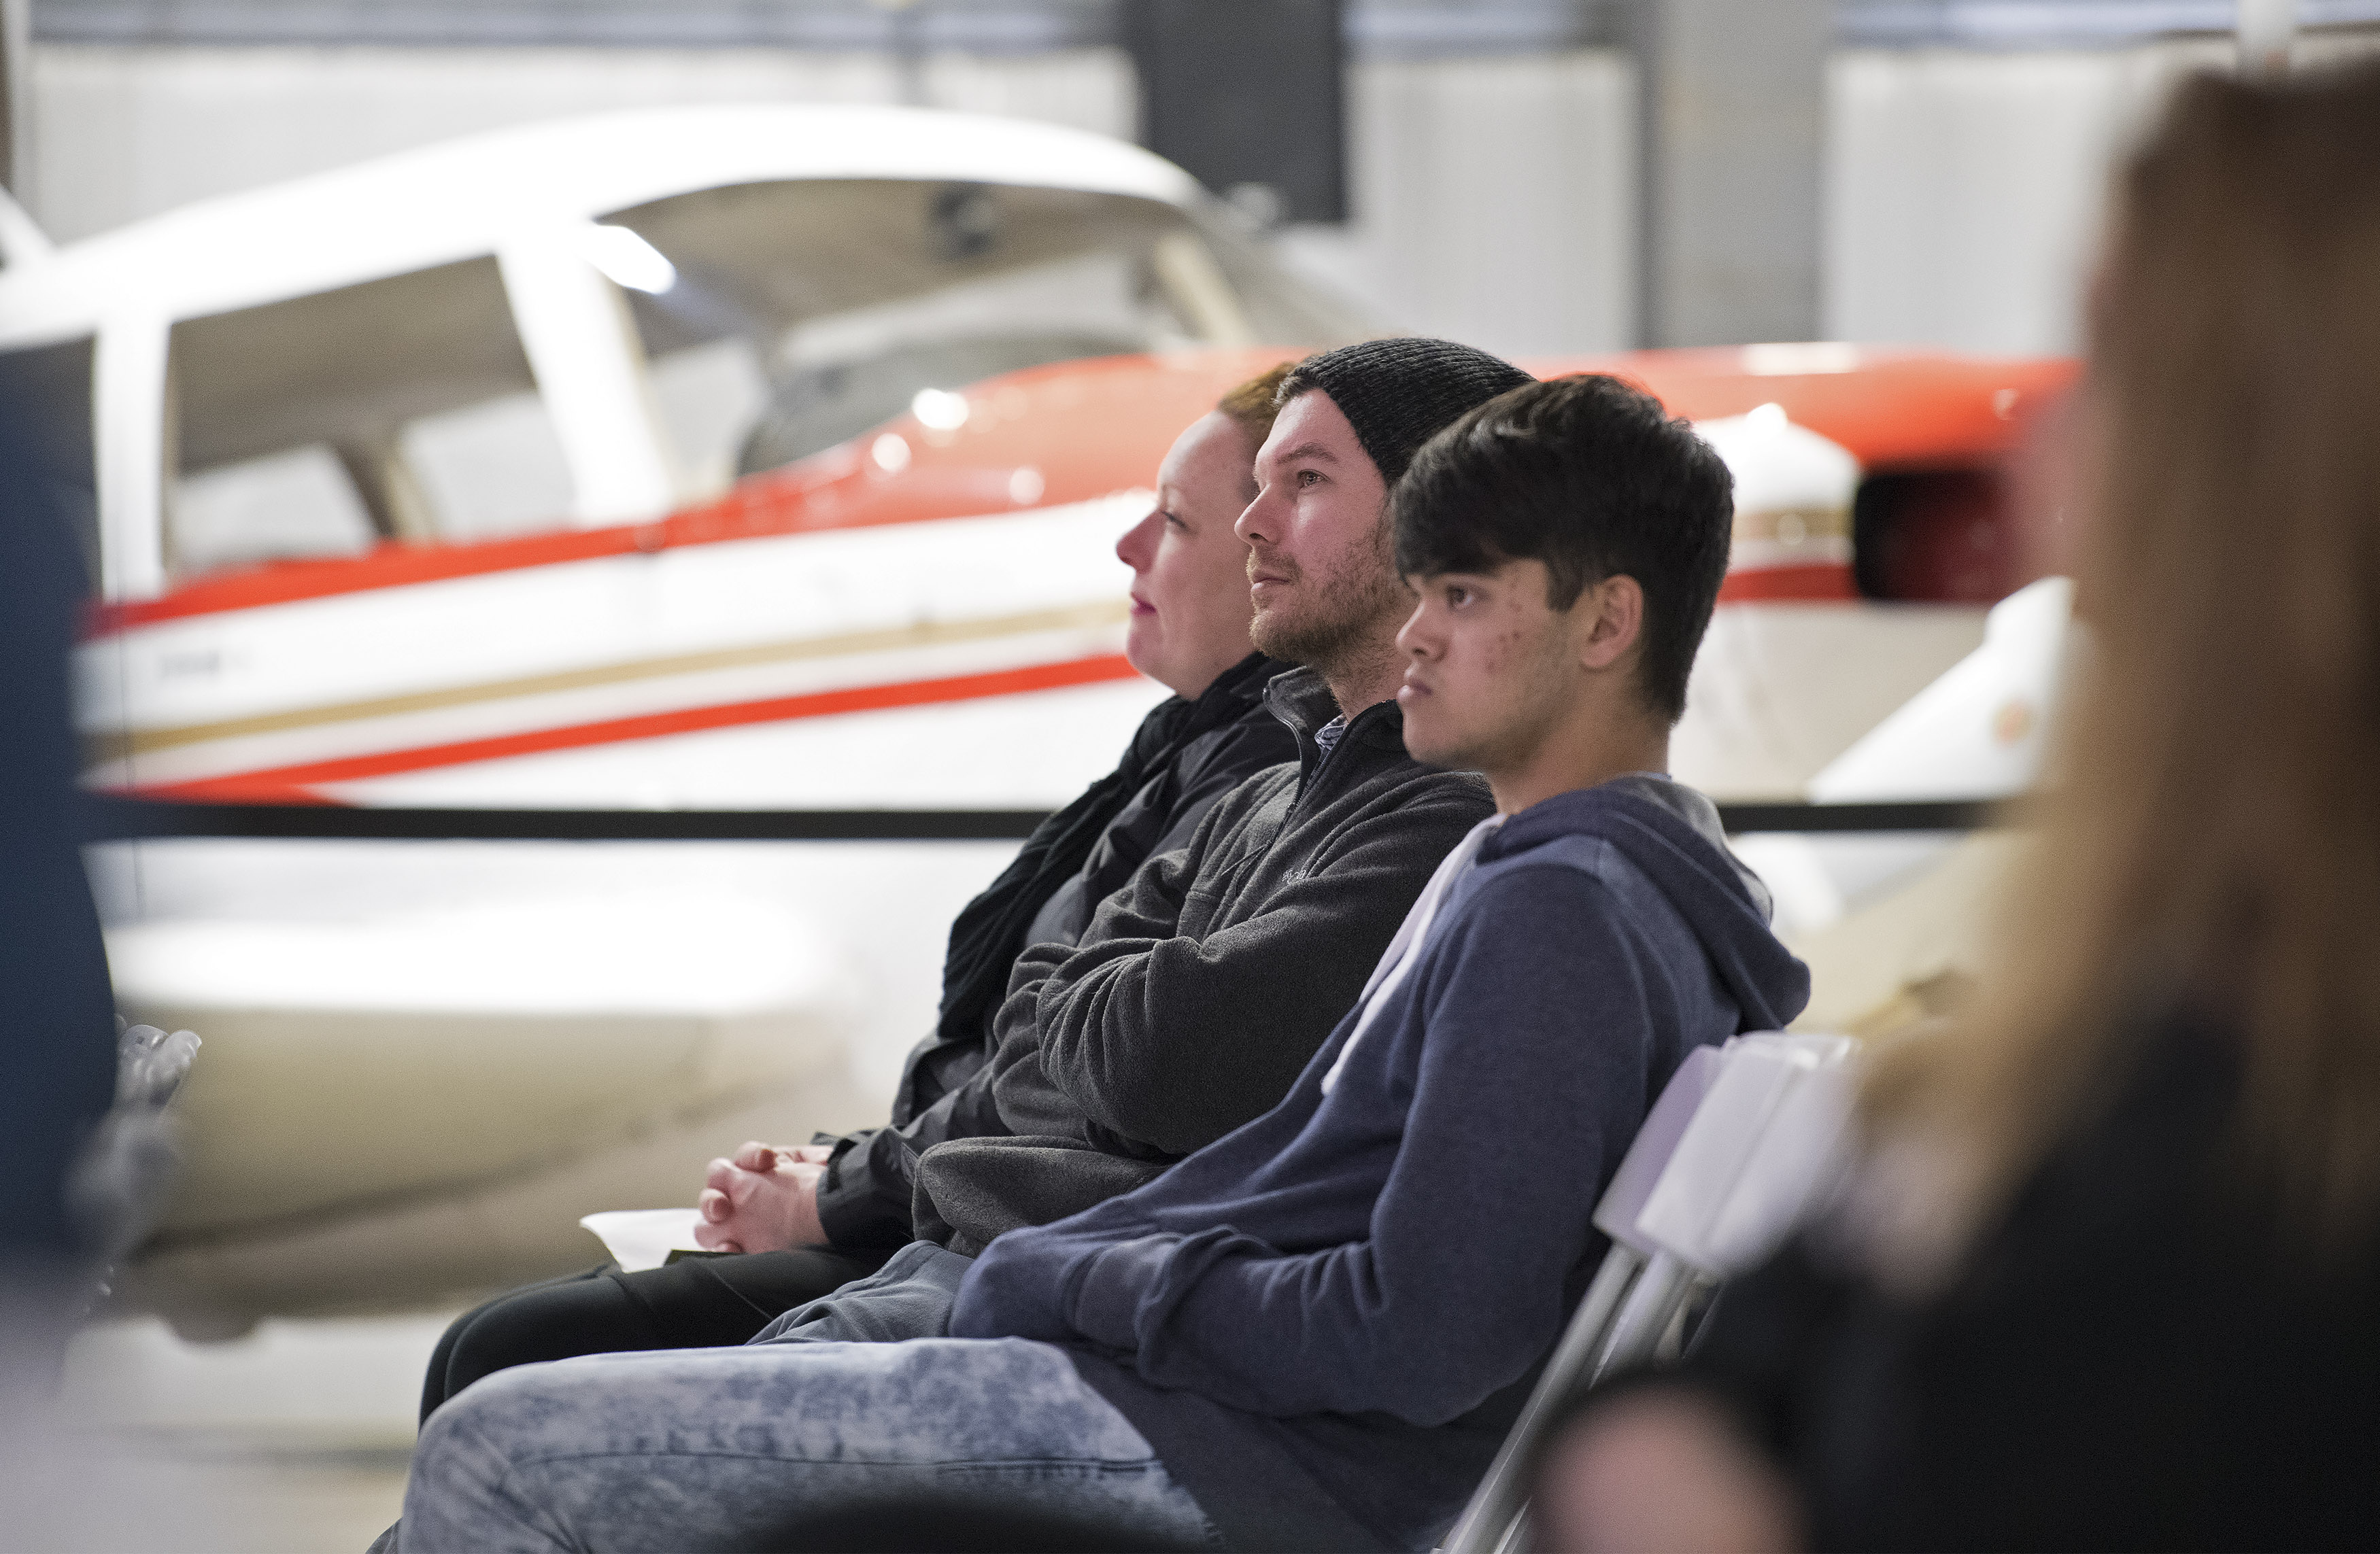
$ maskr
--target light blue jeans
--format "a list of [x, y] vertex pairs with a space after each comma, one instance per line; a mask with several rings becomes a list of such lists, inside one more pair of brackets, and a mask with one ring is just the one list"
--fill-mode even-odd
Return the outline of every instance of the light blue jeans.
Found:
[[757, 1344], [805, 1342], [889, 1342], [946, 1337], [959, 1286], [973, 1260], [929, 1243], [913, 1242], [894, 1254], [876, 1273], [852, 1281], [831, 1293], [781, 1314], [747, 1342]]
[[[407, 1553], [830, 1548], [859, 1541], [906, 1548], [883, 1524], [966, 1528], [977, 1547], [1049, 1547], [1053, 1527], [1070, 1547], [1216, 1548], [1220, 1536], [1128, 1420], [1085, 1384], [1061, 1349], [1028, 1341], [929, 1339], [894, 1343], [802, 1342], [589, 1356], [509, 1368], [477, 1382], [433, 1414], [419, 1438], [395, 1547]], [[1003, 1524], [1016, 1528], [1014, 1541], [984, 1540]]]

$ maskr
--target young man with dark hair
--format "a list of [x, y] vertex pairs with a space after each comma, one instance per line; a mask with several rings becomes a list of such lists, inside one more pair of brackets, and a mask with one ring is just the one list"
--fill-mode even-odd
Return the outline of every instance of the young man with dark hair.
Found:
[[1665, 777], [1668, 735], [1727, 563], [1731, 482], [1717, 454], [1641, 392], [1610, 377], [1577, 377], [1515, 389], [1466, 416], [1418, 454], [1394, 495], [1397, 565], [1420, 601], [1401, 632], [1406, 743], [1420, 759], [1484, 771], [1498, 804], [1433, 876], [1352, 1010], [1279, 1108], [1140, 1191], [1056, 1225], [1002, 1239], [969, 1272], [950, 1327], [959, 1336], [1015, 1335], [1063, 1347], [1087, 1383], [1133, 1424], [1230, 1545], [1419, 1549], [1443, 1535], [1508, 1430], [1604, 1248], [1590, 1214], [1651, 1104], [1688, 1050], [1745, 1030], [1782, 1026], [1807, 1001], [1808, 973], [1768, 931], [1766, 891], [1728, 853], [1710, 801]]
[[1498, 803], [1433, 876], [1344, 1016], [1279, 1105], [1135, 1190], [1061, 1221], [1002, 1234], [965, 1273], [946, 1339], [632, 1357], [612, 1378], [577, 1361], [492, 1381], [457, 1402], [455, 1428], [427, 1434], [408, 1509], [444, 1542], [494, 1548], [803, 1545], [850, 1527], [855, 1508], [1035, 1520], [1061, 1512], [1123, 1546], [1420, 1549], [1444, 1532], [1507, 1431], [1603, 1248], [1590, 1214], [1656, 1094], [1692, 1048], [1791, 1020], [1807, 997], [1807, 973], [1767, 929], [1765, 893], [1729, 856], [1709, 801], [1659, 775], [1673, 710], [1724, 567], [1731, 504], [1726, 469], [1688, 427], [1623, 383], [1589, 377], [1513, 389], [1468, 415], [1421, 451], [1394, 495], [1396, 552], [1421, 601], [1399, 632], [1407, 740], [1425, 759], [1478, 766]]
[[[1474, 414], [1419, 456], [1399, 491], [1395, 536], [1397, 569], [1409, 580], [1486, 579], [1513, 563], [1536, 562], [1548, 610], [1536, 625], [1570, 616], [1589, 589], [1642, 597], [1627, 606], [1642, 621], [1633, 659], [1645, 733], [1666, 748], [1668, 731], [1683, 713], [1690, 671], [1728, 566], [1729, 529], [1706, 515], [1731, 512], [1731, 478], [1718, 455], [1669, 419], [1657, 401], [1616, 377], [1581, 374], [1502, 404], [1496, 415]], [[1485, 764], [1415, 750], [1433, 764], [1487, 770]], [[1421, 715], [1437, 725], [1450, 711], [1433, 699]], [[1401, 694], [1410, 722], [1422, 697]], [[1426, 595], [1422, 620], [1435, 617]]]

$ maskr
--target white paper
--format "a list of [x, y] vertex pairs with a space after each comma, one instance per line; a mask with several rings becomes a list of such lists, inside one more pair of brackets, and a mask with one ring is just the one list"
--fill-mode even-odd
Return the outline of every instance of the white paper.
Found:
[[700, 1250], [693, 1233], [700, 1220], [696, 1208], [594, 1212], [577, 1221], [600, 1239], [624, 1271], [637, 1271], [662, 1267], [673, 1250]]

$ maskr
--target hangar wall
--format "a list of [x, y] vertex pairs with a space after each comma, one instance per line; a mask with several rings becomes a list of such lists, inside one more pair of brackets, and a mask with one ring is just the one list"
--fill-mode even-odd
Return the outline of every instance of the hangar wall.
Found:
[[[1821, 319], [1831, 336], [1864, 341], [1918, 341], [1985, 352], [2066, 352], [2076, 346], [2078, 289], [2092, 247], [2109, 167], [2181, 76], [2198, 68], [2229, 69], [2237, 51], [2228, 37], [2166, 40], [2122, 49], [2000, 53], [1951, 49], [1842, 50], [1830, 61], [1822, 242]], [[2337, 30], [2301, 36], [2295, 54], [2301, 67], [2380, 49], [2380, 30]]]
[[[733, 101], [880, 103], [903, 100], [902, 70], [889, 55], [753, 49], [465, 48], [124, 46], [37, 42], [34, 51], [34, 212], [57, 239], [70, 239], [187, 201], [355, 162], [367, 157], [508, 125], [615, 108]], [[1131, 67], [1119, 50], [1084, 49], [1019, 56], [933, 55], [917, 85], [934, 106], [1015, 114], [1129, 137], [1135, 109]]]
[[[1023, 55], [929, 55], [912, 79], [884, 54], [752, 49], [161, 47], [56, 42], [34, 46], [32, 208], [55, 237], [67, 240], [189, 200], [499, 125], [618, 106], [734, 100], [925, 103], [1030, 116], [1128, 137], [1135, 120], [1135, 81], [1123, 51], [1092, 46]], [[1822, 330], [1839, 339], [1935, 343], [1984, 352], [2061, 351], [2074, 345], [2076, 289], [2107, 163], [2180, 71], [2230, 60], [2228, 41], [2208, 38], [2085, 50], [1848, 49], [1836, 53], [1828, 71], [1822, 223]], [[1512, 55], [1358, 59], [1351, 67], [1353, 220], [1344, 226], [1290, 229], [1281, 239], [1293, 258], [1370, 304], [1387, 322], [1513, 353], [1620, 348], [1633, 338], [1633, 67], [1616, 50], [1572, 48]], [[2380, 47], [2380, 30], [2312, 35], [2299, 45], [2306, 60]]]
[[[1137, 106], [1130, 62], [1120, 49], [1088, 48], [1018, 56], [930, 55], [911, 85], [890, 56], [843, 51], [140, 47], [45, 43], [35, 48], [33, 212], [56, 238], [72, 239], [187, 201], [502, 125], [616, 107], [742, 100], [884, 103], [913, 97], [933, 106], [1021, 115], [1130, 138]], [[1610, 51], [1572, 50], [1498, 58], [1357, 63], [1350, 92], [1356, 219], [1347, 226], [1289, 234], [1296, 258], [1366, 301], [1386, 320], [1509, 350], [1595, 350], [1629, 339], [1628, 76]]]
[[1633, 70], [1616, 50], [1577, 50], [1548, 55], [1427, 61], [1358, 61], [1350, 68], [1352, 220], [1343, 227], [1308, 226], [1283, 235], [1290, 254], [1397, 324], [1510, 353], [1614, 350], [1633, 341]]

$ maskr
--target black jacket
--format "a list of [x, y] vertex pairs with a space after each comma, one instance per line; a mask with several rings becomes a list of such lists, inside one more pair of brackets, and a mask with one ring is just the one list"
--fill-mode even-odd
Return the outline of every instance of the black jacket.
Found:
[[1338, 710], [1319, 676], [1303, 669], [1272, 681], [1267, 699], [1297, 737], [1299, 762], [1256, 775], [1216, 806], [1185, 849], [1153, 858], [1100, 907], [1078, 945], [1036, 944], [1020, 956], [999, 1020], [993, 1089], [1007, 1138], [981, 1137], [941, 1146], [919, 1162], [918, 1234], [971, 1252], [1008, 1228], [1049, 1222], [1129, 1189], [1273, 1107], [1359, 993], [1388, 941], [1437, 865], [1493, 805], [1480, 778], [1427, 769], [1404, 752], [1400, 708], [1389, 700], [1360, 712], [1326, 760], [1314, 735]]
[[1172, 697], [1148, 714], [1117, 769], [1038, 828], [1005, 871], [959, 914], [952, 932], [937, 1028], [910, 1052], [886, 1128], [818, 1140], [838, 1145], [818, 1200], [821, 1220], [835, 1246], [855, 1249], [895, 1247], [911, 1240], [912, 1176], [917, 1153], [948, 1138], [1003, 1130], [991, 1103], [987, 1065], [997, 1043], [992, 1026], [1018, 953], [1032, 942], [1074, 942], [1103, 898], [1125, 883], [1144, 859], [1184, 845], [1215, 802], [1252, 773], [1295, 758], [1295, 740], [1266, 706], [1263, 687], [1290, 666], [1254, 653], [1217, 679], [1195, 702]]
[[2242, 1130], [2245, 1094], [2238, 1045], [2220, 1026], [2180, 1016], [2153, 1030], [2129, 1083], [2055, 1151], [1947, 1289], [1925, 1301], [1895, 1299], [1819, 1236], [1806, 1239], [1721, 1297], [1691, 1374], [1729, 1399], [1803, 1491], [1813, 1548], [1856, 1549], [2370, 1548], [2380, 1536], [2380, 1228], [2325, 1245], [2280, 1202]]

